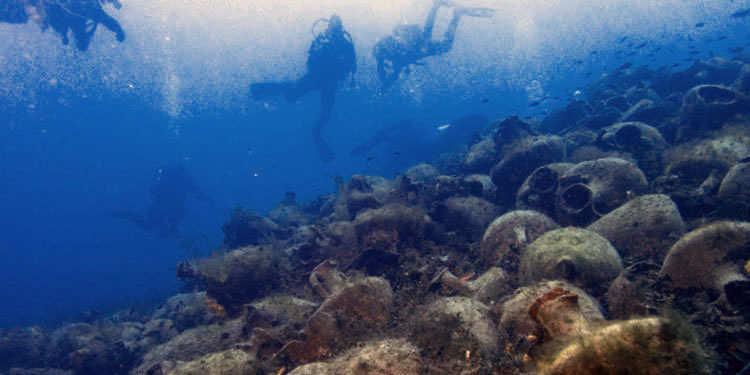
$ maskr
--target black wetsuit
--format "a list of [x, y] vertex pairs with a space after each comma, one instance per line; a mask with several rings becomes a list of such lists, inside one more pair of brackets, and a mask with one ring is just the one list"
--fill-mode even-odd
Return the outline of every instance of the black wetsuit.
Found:
[[427, 17], [424, 27], [420, 30], [418, 25], [407, 25], [399, 26], [392, 35], [382, 39], [374, 46], [373, 54], [377, 61], [377, 70], [379, 78], [384, 87], [388, 87], [398, 80], [401, 73], [408, 70], [411, 65], [418, 64], [420, 59], [446, 53], [452, 49], [459, 21], [462, 15], [458, 12], [454, 14], [442, 40], [437, 41], [432, 39], [432, 35], [437, 14], [442, 4], [436, 1]]
[[313, 134], [316, 145], [322, 159], [326, 161], [333, 159], [333, 153], [323, 140], [321, 134], [323, 126], [330, 120], [335, 100], [336, 91], [340, 83], [348, 77], [356, 72], [356, 57], [354, 45], [351, 36], [343, 28], [336, 32], [326, 31], [315, 38], [308, 52], [307, 71], [304, 76], [295, 81], [258, 83], [251, 85], [251, 93], [254, 98], [260, 100], [271, 97], [282, 95], [289, 101], [294, 101], [312, 91], [320, 90], [321, 103], [320, 114], [313, 128]]
[[27, 12], [34, 12], [38, 17], [42, 29], [52, 28], [58, 34], [65, 45], [69, 43], [68, 33], [73, 34], [77, 48], [83, 51], [87, 49], [94, 34], [99, 24], [114, 32], [118, 41], [124, 41], [125, 33], [118, 21], [105, 12], [102, 6], [102, 2], [111, 2], [115, 7], [119, 7], [119, 2], [115, 0], [0, 0], [0, 22], [15, 23], [27, 23], [31, 15]]

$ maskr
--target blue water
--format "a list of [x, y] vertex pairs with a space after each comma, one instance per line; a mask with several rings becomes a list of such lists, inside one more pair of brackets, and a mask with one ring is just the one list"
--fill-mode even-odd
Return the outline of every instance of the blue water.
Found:
[[[319, 5], [263, 2], [266, 18], [240, 1], [207, 7], [203, 2], [164, 2], [157, 5], [135, 0], [110, 13], [121, 19], [129, 39], [119, 45], [108, 32], [99, 30], [89, 51], [79, 52], [32, 25], [0, 25], [0, 230], [0, 326], [56, 323], [77, 319], [92, 309], [102, 313], [133, 306], [150, 306], [180, 289], [174, 267], [180, 260], [210, 253], [221, 246], [221, 225], [236, 205], [264, 213], [273, 207], [287, 191], [294, 191], [303, 203], [334, 190], [333, 178], [357, 173], [392, 176], [418, 162], [438, 160], [440, 152], [460, 148], [464, 142], [439, 140], [437, 127], [463, 116], [479, 114], [494, 120], [507, 115], [540, 116], [585, 92], [585, 84], [627, 62], [654, 68], [680, 63], [672, 69], [686, 68], [693, 59], [729, 54], [727, 48], [748, 45], [747, 21], [730, 19], [727, 15], [750, 4], [740, 1], [666, 1], [655, 5], [648, 1], [603, 1], [600, 6], [582, 2], [478, 2], [498, 8], [499, 13], [489, 25], [476, 20], [462, 24], [453, 52], [430, 60], [394, 89], [383, 92], [376, 86], [371, 46], [399, 22], [421, 23], [429, 2], [403, 0], [375, 9], [368, 20], [368, 2], [322, 1]], [[312, 20], [338, 11], [355, 40], [360, 68], [353, 86], [339, 91], [333, 117], [323, 134], [337, 154], [333, 163], [319, 160], [309, 134], [318, 109], [318, 96], [314, 92], [297, 103], [257, 103], [247, 97], [246, 88], [253, 80], [295, 78], [303, 69]], [[159, 169], [174, 163], [183, 165], [210, 201], [189, 199], [178, 237], [165, 238], [113, 217], [112, 212], [124, 209], [145, 210], [150, 200], [149, 189]], [[386, 126], [409, 118], [419, 125], [410, 138], [383, 145], [364, 156], [351, 156], [349, 151]], [[538, 107], [528, 105], [546, 97]], [[690, 45], [699, 52], [689, 56]]]

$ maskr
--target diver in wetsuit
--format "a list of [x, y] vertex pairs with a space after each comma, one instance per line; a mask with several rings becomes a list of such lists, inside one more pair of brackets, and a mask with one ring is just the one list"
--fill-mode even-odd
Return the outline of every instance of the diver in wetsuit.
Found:
[[[39, 0], [45, 14], [47, 24], [60, 35], [64, 44], [68, 44], [68, 29], [73, 35], [78, 49], [84, 51], [88, 49], [91, 40], [99, 24], [104, 26], [115, 34], [117, 40], [121, 42], [125, 40], [125, 33], [118, 21], [105, 12], [102, 7], [102, 3], [112, 1], [106, 0]], [[112, 3], [117, 7], [120, 3], [116, 1]]]
[[133, 223], [147, 231], [154, 232], [162, 237], [176, 237], [179, 233], [179, 226], [184, 218], [187, 200], [192, 196], [199, 200], [211, 202], [210, 198], [199, 189], [183, 165], [176, 164], [165, 167], [159, 170], [150, 189], [151, 199], [147, 208], [145, 214], [130, 210], [116, 211], [113, 216]]
[[250, 90], [252, 97], [257, 100], [263, 100], [277, 96], [282, 96], [288, 101], [295, 101], [311, 91], [317, 90], [320, 92], [321, 102], [320, 114], [313, 128], [314, 140], [322, 160], [329, 161], [333, 159], [333, 153], [323, 139], [321, 134], [324, 126], [330, 119], [335, 100], [336, 91], [341, 81], [356, 73], [356, 56], [353, 41], [350, 34], [344, 30], [341, 18], [334, 14], [328, 21], [328, 26], [326, 30], [316, 37], [308, 51], [307, 68], [306, 74], [298, 80], [289, 82], [275, 82], [255, 83], [251, 85]]
[[52, 28], [61, 38], [63, 44], [67, 45], [69, 41], [68, 35], [72, 32], [78, 50], [84, 51], [88, 48], [91, 40], [99, 24], [103, 25], [115, 34], [117, 40], [121, 42], [125, 40], [125, 33], [118, 21], [105, 12], [101, 5], [111, 2], [118, 10], [121, 6], [118, 0], [1, 0], [0, 9], [0, 22], [17, 23], [26, 23], [30, 19], [37, 21], [42, 29]]
[[493, 10], [486, 8], [476, 8], [454, 7], [453, 16], [442, 40], [438, 41], [432, 39], [434, 26], [439, 9], [444, 6], [452, 6], [451, 0], [435, 0], [426, 20], [425, 25], [421, 28], [417, 25], [410, 24], [397, 26], [394, 30], [393, 34], [380, 40], [374, 47], [373, 54], [377, 62], [377, 72], [380, 80], [385, 88], [389, 87], [397, 81], [402, 72], [408, 74], [411, 65], [418, 65], [421, 59], [447, 53], [452, 49], [459, 21], [463, 16], [482, 17], [490, 17], [494, 14]]

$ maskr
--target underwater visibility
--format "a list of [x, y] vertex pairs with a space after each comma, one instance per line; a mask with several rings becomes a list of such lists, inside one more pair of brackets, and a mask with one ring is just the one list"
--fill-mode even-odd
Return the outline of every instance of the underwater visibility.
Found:
[[750, 0], [0, 0], [0, 301], [0, 375], [126, 374], [293, 375], [544, 374], [750, 374]]

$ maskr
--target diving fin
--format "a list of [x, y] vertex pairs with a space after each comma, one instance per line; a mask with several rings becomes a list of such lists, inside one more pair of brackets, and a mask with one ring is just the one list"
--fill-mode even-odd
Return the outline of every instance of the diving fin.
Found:
[[472, 17], [489, 18], [493, 17], [495, 13], [495, 10], [490, 8], [461, 8], [456, 10], [459, 11], [464, 15]]

